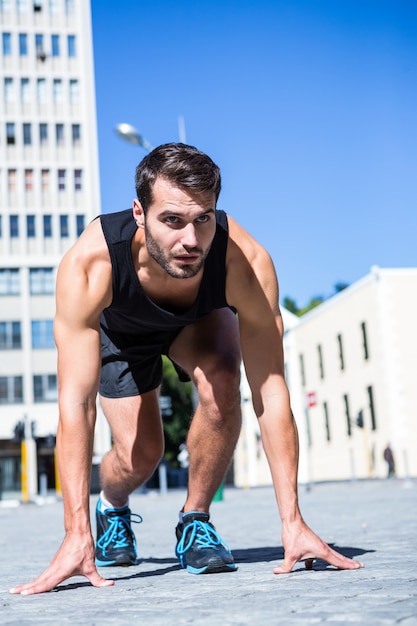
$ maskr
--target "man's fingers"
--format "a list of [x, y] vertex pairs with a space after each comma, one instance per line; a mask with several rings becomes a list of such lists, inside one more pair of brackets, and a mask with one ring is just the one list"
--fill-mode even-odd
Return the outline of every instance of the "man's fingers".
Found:
[[[72, 576], [65, 576], [63, 577], [55, 578], [51, 577], [45, 578], [39, 578], [25, 584], [14, 587], [9, 590], [9, 594], [19, 594], [24, 596], [47, 592], [49, 592], [64, 580]], [[98, 571], [94, 571], [90, 574], [84, 574], [93, 586], [98, 588], [110, 586], [114, 585], [114, 580], [108, 580], [99, 575]]]
[[95, 587], [99, 587], [99, 588], [103, 587], [112, 586], [114, 585], [114, 580], [108, 579], [106, 579], [101, 576], [96, 572], [95, 574], [91, 576], [87, 576], [91, 584]]
[[314, 558], [319, 558], [336, 567], [339, 569], [348, 569], [350, 570], [363, 568], [365, 565], [360, 562], [346, 557], [328, 547], [328, 549], [323, 554], [319, 554], [315, 557], [291, 558], [286, 557], [281, 565], [273, 570], [274, 574], [281, 574], [290, 573], [297, 562], [304, 560], [306, 569], [312, 571]]
[[283, 574], [290, 573], [297, 562], [297, 559], [293, 559], [285, 558], [283, 563], [278, 567], [273, 569], [273, 573], [276, 574]]
[[359, 569], [365, 566], [358, 561], [349, 558], [344, 556], [331, 548], [326, 543], [326, 550], [323, 555], [318, 555], [321, 559], [336, 567], [340, 569]]

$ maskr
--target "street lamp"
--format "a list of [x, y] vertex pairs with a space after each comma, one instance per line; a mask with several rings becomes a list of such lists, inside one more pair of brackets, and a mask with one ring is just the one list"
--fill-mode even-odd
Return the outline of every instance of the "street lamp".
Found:
[[154, 147], [145, 139], [141, 136], [135, 127], [127, 123], [120, 123], [114, 128], [119, 137], [128, 142], [132, 144], [141, 146], [149, 153]]
[[[126, 123], [119, 123], [115, 128], [117, 135], [124, 140], [132, 144], [141, 146], [148, 152], [152, 151], [153, 147], [146, 139], [142, 137], [138, 131], [133, 125]], [[184, 117], [182, 116], [178, 116], [178, 128], [179, 142], [186, 144], [186, 135]]]

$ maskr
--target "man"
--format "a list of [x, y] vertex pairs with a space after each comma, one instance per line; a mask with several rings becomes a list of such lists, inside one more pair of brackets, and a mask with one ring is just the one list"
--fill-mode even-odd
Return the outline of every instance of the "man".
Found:
[[[281, 519], [285, 560], [275, 573], [289, 573], [297, 561], [304, 560], [309, 568], [316, 556], [339, 568], [356, 569], [363, 565], [334, 552], [304, 522], [298, 507], [297, 488], [298, 441], [284, 376], [282, 341], [283, 328], [278, 303], [278, 285], [270, 255], [240, 226], [216, 207], [221, 184], [219, 169], [206, 154], [184, 144], [166, 144], [155, 149], [137, 166], [134, 210], [105, 215], [91, 223], [62, 261], [58, 272], [55, 335], [58, 352], [59, 404], [60, 413], [57, 446], [64, 504], [65, 539], [48, 568], [35, 580], [10, 591], [26, 595], [49, 590], [72, 575], [85, 575], [97, 588], [113, 584], [99, 575], [95, 565], [135, 564], [137, 555], [128, 496], [152, 475], [163, 453], [163, 433], [158, 398], [161, 375], [161, 354], [167, 354], [181, 375], [187, 374], [197, 387], [199, 402], [188, 433], [189, 481], [186, 502], [178, 517], [176, 553], [182, 566], [193, 574], [236, 570], [232, 554], [209, 521], [209, 506], [230, 462], [240, 430], [239, 372], [242, 355], [272, 476]], [[114, 445], [101, 464], [101, 492], [97, 507], [97, 541], [95, 549], [89, 521], [89, 485], [98, 389], [102, 408], [110, 425]]]

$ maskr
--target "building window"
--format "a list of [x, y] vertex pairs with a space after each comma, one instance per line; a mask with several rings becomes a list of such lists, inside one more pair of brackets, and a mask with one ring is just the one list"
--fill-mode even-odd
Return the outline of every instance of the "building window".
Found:
[[350, 437], [352, 435], [351, 422], [350, 414], [349, 399], [346, 393], [343, 397], [344, 404], [345, 408], [345, 413], [347, 429], [347, 435]]
[[74, 105], [79, 103], [79, 81], [76, 79], [70, 79], [69, 84], [69, 97], [70, 103]]
[[23, 33], [19, 33], [19, 55], [22, 56], [27, 56], [28, 54], [28, 39], [27, 34]]
[[42, 169], [41, 172], [41, 184], [42, 192], [46, 192], [49, 191], [50, 182], [49, 181], [49, 176], [50, 172], [49, 169]]
[[20, 295], [20, 274], [19, 269], [12, 269], [6, 268], [4, 269], [0, 269], [0, 295], [4, 296], [15, 295]]
[[46, 54], [44, 48], [44, 38], [43, 34], [35, 34], [35, 46], [37, 59], [43, 62], [46, 58]]
[[31, 324], [32, 332], [32, 349], [49, 349], [54, 348], [53, 327], [53, 320], [41, 320], [39, 321], [33, 320]]
[[11, 34], [9, 33], [3, 33], [2, 36], [2, 48], [3, 56], [10, 56], [12, 52], [11, 43]]
[[64, 124], [61, 123], [57, 123], [55, 128], [56, 134], [56, 145], [61, 147], [64, 143]]
[[324, 372], [323, 357], [321, 345], [318, 345], [317, 348], [318, 358], [319, 370], [320, 378], [323, 379], [324, 379]]
[[4, 78], [4, 100], [6, 103], [10, 103], [15, 101], [15, 94], [14, 83], [13, 78], [9, 77], [5, 77], [7, 78]]
[[82, 189], [82, 171], [81, 169], [78, 169], [74, 170], [74, 187], [75, 191], [81, 191]]
[[40, 123], [39, 126], [39, 140], [41, 145], [47, 144], [48, 140], [48, 127], [47, 123]]
[[36, 375], [33, 377], [34, 393], [34, 399], [35, 403], [44, 402], [56, 402], [58, 398], [57, 377], [54, 373], [50, 375]]
[[59, 0], [49, 0], [49, 9], [51, 14], [58, 14], [59, 12]]
[[23, 144], [27, 146], [32, 144], [32, 139], [31, 124], [27, 123], [23, 123]]
[[10, 215], [9, 218], [10, 234], [10, 238], [18, 238], [19, 236], [19, 216], [17, 215]]
[[16, 191], [16, 185], [17, 173], [16, 169], [9, 169], [8, 172], [8, 192], [12, 192]]
[[373, 390], [372, 386], [368, 386], [367, 389], [368, 399], [370, 412], [371, 420], [371, 429], [375, 431], [377, 429], [376, 420], [374, 401], [373, 394]]
[[363, 348], [363, 352], [364, 360], [368, 360], [369, 358], [369, 351], [367, 337], [366, 323], [362, 321], [361, 326], [362, 342]]
[[66, 187], [66, 170], [63, 169], [59, 169], [58, 172], [58, 190], [60, 191], [64, 191]]
[[323, 405], [324, 422], [325, 430], [326, 441], [331, 441], [330, 425], [329, 420], [329, 415], [327, 402], [324, 402]]
[[23, 103], [27, 103], [31, 101], [30, 87], [30, 83], [29, 78], [21, 78], [21, 102]]
[[54, 273], [53, 268], [30, 268], [29, 278], [30, 290], [30, 295], [52, 295], [54, 292]]
[[9, 321], [5, 322], [0, 322], [0, 350], [21, 349], [22, 345], [21, 328], [21, 323], [18, 321]]
[[30, 238], [35, 238], [36, 234], [36, 224], [35, 215], [28, 215], [26, 216], [27, 226], [27, 237]]
[[72, 142], [73, 146], [75, 146], [80, 145], [81, 141], [81, 129], [80, 124], [73, 124], [72, 127]]
[[15, 124], [13, 123], [6, 123], [6, 141], [7, 145], [15, 145], [16, 141], [15, 130]]
[[1, 376], [0, 379], [0, 404], [17, 404], [23, 402], [23, 380], [22, 376], [13, 376], [5, 377]]
[[53, 82], [53, 99], [55, 104], [64, 102], [63, 101], [63, 89], [62, 80], [60, 79], [54, 79]]
[[60, 215], [60, 236], [61, 238], [65, 238], [69, 237], [69, 232], [68, 215]]
[[41, 12], [42, 10], [42, 0], [34, 0], [33, 6], [34, 12]]
[[60, 40], [59, 35], [53, 34], [51, 36], [51, 44], [52, 56], [57, 58], [60, 54]]
[[17, 0], [17, 12], [20, 14], [25, 13], [27, 12], [28, 4], [28, 0]]
[[343, 371], [345, 367], [344, 361], [343, 344], [342, 339], [342, 335], [338, 333], [337, 338], [338, 348], [339, 354], [339, 358], [340, 370]]
[[33, 170], [31, 169], [25, 169], [25, 190], [28, 191], [32, 191], [33, 189]]
[[[50, 215], [44, 215], [43, 218], [43, 234], [44, 238], [52, 238], [52, 216]], [[49, 170], [45, 170], [43, 171], [47, 171]]]
[[65, 0], [65, 10], [66, 14], [73, 14], [75, 9], [75, 5], [74, 0]]
[[37, 99], [39, 104], [43, 104], [46, 103], [47, 99], [46, 80], [45, 78], [38, 78], [37, 81]]
[[0, 0], [0, 12], [3, 13], [10, 12], [11, 10], [11, 0]]
[[68, 35], [67, 39], [68, 53], [68, 57], [76, 57], [76, 39], [75, 35]]
[[85, 225], [85, 216], [83, 215], [77, 215], [76, 218], [76, 233], [78, 238], [82, 233], [84, 231]]

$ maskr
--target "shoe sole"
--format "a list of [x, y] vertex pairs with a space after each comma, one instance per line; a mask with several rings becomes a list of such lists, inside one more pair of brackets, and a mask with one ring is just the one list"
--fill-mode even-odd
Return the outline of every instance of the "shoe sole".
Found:
[[195, 568], [189, 565], [186, 566], [186, 571], [192, 574], [207, 574], [227, 572], [232, 572], [238, 569], [235, 564], [227, 564], [223, 563], [222, 565], [210, 565], [200, 568]]
[[117, 566], [126, 567], [133, 566], [138, 564], [139, 560], [137, 559], [133, 561], [132, 560], [126, 561], [115, 561], [117, 560], [109, 561], [104, 561], [96, 558], [95, 561], [95, 565], [98, 566], [102, 567], [109, 566]]

